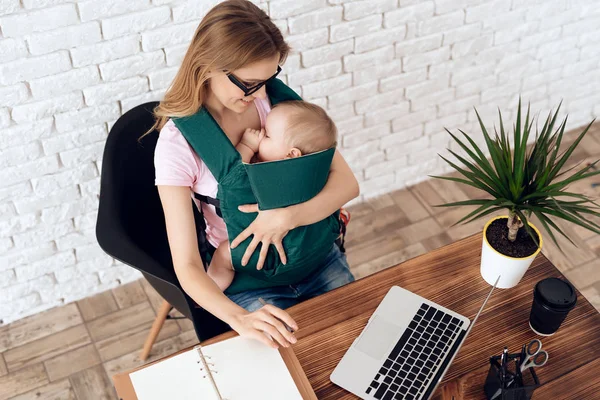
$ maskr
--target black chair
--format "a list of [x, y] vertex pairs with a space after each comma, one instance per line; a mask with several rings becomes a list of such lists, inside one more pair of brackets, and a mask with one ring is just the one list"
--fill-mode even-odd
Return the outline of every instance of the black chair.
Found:
[[[175, 274], [168, 242], [163, 211], [157, 189], [154, 183], [155, 178], [153, 156], [159, 133], [154, 131], [139, 141], [140, 136], [152, 126], [154, 122], [152, 111], [158, 102], [149, 102], [131, 109], [118, 119], [110, 131], [105, 146], [102, 165], [100, 196], [96, 233], [97, 239], [101, 247], [107, 254], [124, 263], [139, 270], [148, 281], [166, 301], [159, 311], [143, 350], [141, 359], [145, 360], [166, 318], [172, 318], [169, 314], [173, 307], [192, 321], [199, 341], [206, 340], [230, 329], [226, 324], [198, 306], [183, 290]], [[200, 244], [204, 234], [205, 224], [203, 218], [194, 205], [195, 220]]]

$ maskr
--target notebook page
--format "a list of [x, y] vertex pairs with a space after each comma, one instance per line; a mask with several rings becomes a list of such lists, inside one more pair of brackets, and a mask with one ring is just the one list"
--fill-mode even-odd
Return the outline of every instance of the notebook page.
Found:
[[231, 400], [303, 400], [285, 363], [278, 350], [269, 347], [255, 340], [238, 336], [203, 348], [204, 356], [210, 356], [217, 372], [213, 375], [224, 399]]
[[[202, 347], [203, 353], [213, 365], [213, 376], [224, 400], [303, 400], [278, 350], [269, 347], [257, 341], [237, 336], [230, 339]], [[139, 400], [162, 400], [171, 398], [185, 400], [217, 400], [214, 390], [208, 378], [203, 378], [202, 363], [199, 364], [200, 358], [196, 350], [191, 350], [130, 374], [130, 378]]]
[[130, 378], [136, 393], [138, 400], [163, 400], [167, 399], [190, 400], [217, 400], [217, 397], [211, 384], [208, 378], [203, 378], [202, 364], [197, 363], [200, 359], [195, 350], [190, 350], [153, 365], [130, 374]]

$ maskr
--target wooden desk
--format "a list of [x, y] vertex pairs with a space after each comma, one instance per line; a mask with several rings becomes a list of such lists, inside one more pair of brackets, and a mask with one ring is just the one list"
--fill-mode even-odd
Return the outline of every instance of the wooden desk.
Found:
[[[365, 326], [369, 317], [392, 285], [397, 285], [438, 303], [472, 319], [491, 288], [479, 274], [481, 239], [480, 233], [367, 277], [287, 309], [299, 325], [298, 342], [294, 347], [295, 353], [319, 399], [353, 399], [357, 397], [330, 383], [329, 376], [347, 349]], [[489, 364], [489, 356], [499, 354], [505, 345], [513, 352], [517, 352], [521, 346], [537, 336], [527, 327], [534, 284], [543, 278], [564, 276], [540, 253], [519, 285], [515, 288], [495, 290], [479, 320], [454, 361], [443, 382], [434, 395], [434, 399], [485, 399], [483, 387]], [[533, 399], [600, 399], [600, 315], [578, 291], [578, 304], [554, 336], [542, 339], [544, 348], [550, 356], [547, 364], [536, 371], [543, 386], [536, 390]]]

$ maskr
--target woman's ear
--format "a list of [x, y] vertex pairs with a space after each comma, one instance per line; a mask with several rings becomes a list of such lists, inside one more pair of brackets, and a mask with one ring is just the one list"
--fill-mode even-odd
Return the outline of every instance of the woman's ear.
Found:
[[293, 147], [295, 148], [290, 149], [290, 150], [288, 153], [287, 158], [296, 158], [302, 156], [302, 152], [297, 148]]

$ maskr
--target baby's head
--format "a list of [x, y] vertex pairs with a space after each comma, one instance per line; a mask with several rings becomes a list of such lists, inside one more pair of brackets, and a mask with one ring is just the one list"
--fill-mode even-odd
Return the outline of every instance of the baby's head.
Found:
[[265, 136], [259, 144], [258, 157], [260, 161], [272, 161], [297, 157], [325, 150], [336, 146], [337, 130], [333, 121], [321, 107], [304, 101], [286, 101], [276, 105], [268, 115], [265, 126]]

